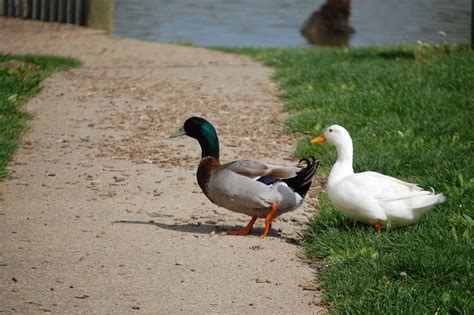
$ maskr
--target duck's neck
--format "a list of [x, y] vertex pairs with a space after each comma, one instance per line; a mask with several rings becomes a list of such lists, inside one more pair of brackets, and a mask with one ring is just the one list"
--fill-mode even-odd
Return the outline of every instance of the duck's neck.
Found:
[[197, 139], [201, 147], [202, 153], [201, 158], [210, 157], [212, 157], [219, 161], [219, 143], [217, 135], [213, 127], [211, 125], [211, 128], [207, 128], [203, 129], [203, 131], [202, 135], [198, 138]]
[[219, 144], [217, 134], [212, 126], [208, 125], [208, 128], [203, 127], [201, 136], [197, 138], [200, 144], [202, 150], [202, 154], [200, 163], [197, 172], [197, 181], [203, 192], [207, 195], [207, 189], [212, 173], [214, 169], [220, 166], [219, 157]]
[[346, 176], [354, 174], [353, 167], [353, 149], [352, 142], [348, 142], [343, 145], [336, 146], [337, 152], [337, 159], [331, 170], [328, 180], [328, 184], [335, 183]]

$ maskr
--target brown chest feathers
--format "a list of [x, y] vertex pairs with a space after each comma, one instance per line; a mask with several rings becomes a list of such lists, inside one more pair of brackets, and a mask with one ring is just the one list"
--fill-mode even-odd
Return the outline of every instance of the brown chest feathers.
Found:
[[208, 156], [201, 159], [197, 172], [197, 180], [199, 185], [203, 192], [207, 195], [207, 187], [209, 183], [212, 172], [215, 169], [221, 165], [219, 161], [215, 158], [210, 156]]

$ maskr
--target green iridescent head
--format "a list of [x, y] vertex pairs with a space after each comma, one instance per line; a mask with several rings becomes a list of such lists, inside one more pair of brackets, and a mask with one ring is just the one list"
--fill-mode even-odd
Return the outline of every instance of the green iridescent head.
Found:
[[202, 157], [211, 156], [219, 160], [219, 144], [217, 134], [214, 128], [211, 123], [204, 119], [200, 117], [191, 117], [185, 121], [184, 125], [176, 132], [170, 136], [171, 138], [178, 137], [183, 135], [187, 135], [191, 137], [196, 139], [199, 143], [201, 147], [202, 151]]

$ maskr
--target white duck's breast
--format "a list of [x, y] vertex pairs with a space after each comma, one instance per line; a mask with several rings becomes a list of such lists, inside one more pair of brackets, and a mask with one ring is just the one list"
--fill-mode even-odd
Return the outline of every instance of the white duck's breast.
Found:
[[367, 182], [363, 181], [359, 174], [354, 174], [345, 177], [339, 181], [335, 183], [328, 184], [328, 194], [329, 198], [336, 208], [352, 218], [367, 223], [372, 224], [378, 222], [385, 222], [387, 218], [378, 201], [374, 198], [374, 194], [379, 193], [381, 188], [371, 182]]

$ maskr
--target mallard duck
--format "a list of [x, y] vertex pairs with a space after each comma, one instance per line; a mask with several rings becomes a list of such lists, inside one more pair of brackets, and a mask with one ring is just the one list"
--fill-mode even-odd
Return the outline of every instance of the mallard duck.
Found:
[[[310, 161], [303, 158], [297, 167], [292, 167], [269, 164], [248, 160], [238, 160], [225, 164], [221, 164], [219, 158], [219, 143], [216, 131], [211, 123], [201, 117], [191, 117], [185, 121], [183, 127], [169, 137], [176, 137], [187, 135], [196, 139], [200, 144], [202, 152], [197, 172], [197, 181], [203, 192], [211, 202], [219, 206], [235, 212], [246, 214], [252, 217], [250, 221], [245, 228], [238, 230], [229, 230], [226, 234], [237, 235], [246, 235], [250, 233], [257, 218], [265, 218], [265, 229], [261, 235], [262, 239], [269, 233], [273, 219], [282, 214], [294, 210], [300, 206], [310, 186], [319, 162], [312, 157]], [[302, 162], [306, 163], [306, 167], [301, 167]]]
[[414, 184], [402, 181], [398, 179], [374, 172], [353, 173], [353, 145], [351, 137], [346, 129], [338, 125], [331, 125], [319, 137], [312, 139], [311, 143], [327, 142], [335, 146], [337, 151], [337, 159], [330, 172], [327, 184], [327, 191], [330, 200], [335, 207], [353, 219], [369, 224], [374, 225], [376, 231], [380, 232], [382, 226], [400, 226], [412, 224], [418, 222], [424, 214], [436, 205], [445, 201], [445, 197], [442, 193], [436, 194], [434, 192], [426, 191]]

